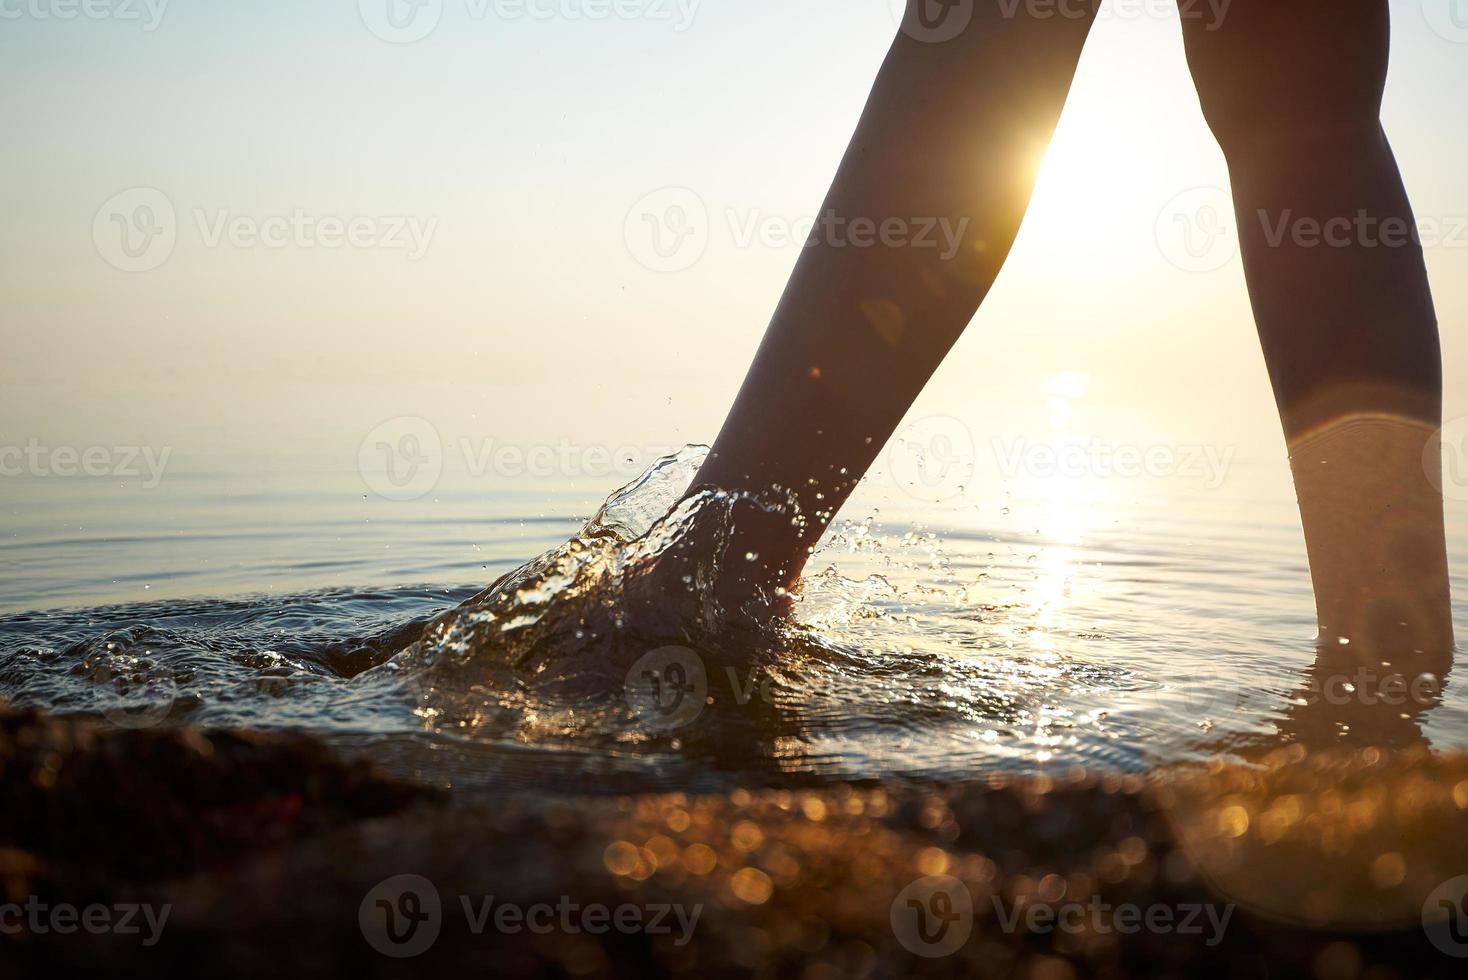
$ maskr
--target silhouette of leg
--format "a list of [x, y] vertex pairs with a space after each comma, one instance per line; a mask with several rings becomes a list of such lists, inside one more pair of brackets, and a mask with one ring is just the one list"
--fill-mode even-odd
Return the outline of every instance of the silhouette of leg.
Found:
[[1249, 293], [1288, 444], [1315, 588], [1321, 643], [1349, 647], [1349, 659], [1362, 666], [1414, 657], [1441, 670], [1452, 642], [1441, 494], [1429, 471], [1438, 464], [1432, 437], [1441, 419], [1441, 369], [1437, 325], [1412, 211], [1379, 117], [1390, 43], [1387, 0], [1234, 0], [1220, 27], [1184, 17], [1185, 44], [1204, 114], [1228, 161]]
[[[790, 496], [799, 514], [767, 515], [750, 506], [736, 510], [735, 534], [718, 547], [728, 556], [721, 585], [735, 594], [795, 583], [812, 547], [975, 312], [1011, 247], [1028, 203], [1041, 156], [1060, 115], [1093, 14], [1037, 17], [993, 3], [944, 6], [913, 0], [906, 24], [891, 49], [821, 212], [822, 219], [804, 250], [731, 411], [694, 488], [771, 491]], [[973, 17], [954, 38], [937, 14]]]

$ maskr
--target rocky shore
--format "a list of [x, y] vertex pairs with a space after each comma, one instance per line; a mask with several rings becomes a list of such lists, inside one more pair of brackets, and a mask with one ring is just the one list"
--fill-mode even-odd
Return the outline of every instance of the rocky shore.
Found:
[[1334, 980], [1461, 976], [1468, 954], [1468, 869], [1468, 757], [1369, 749], [1310, 755], [1288, 747], [1256, 761], [1121, 777], [1074, 770], [1049, 777], [996, 777], [949, 785], [882, 784], [587, 797], [568, 792], [453, 796], [387, 778], [305, 736], [166, 729], [131, 731], [13, 711], [0, 717], [0, 974], [24, 976], [95, 972], [234, 977], [280, 975], [567, 977], [1011, 977], [1298, 976]]

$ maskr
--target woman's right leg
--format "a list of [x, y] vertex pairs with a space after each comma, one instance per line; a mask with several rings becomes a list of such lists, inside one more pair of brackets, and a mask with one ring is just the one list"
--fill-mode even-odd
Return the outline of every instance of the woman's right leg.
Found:
[[1379, 118], [1389, 48], [1388, 0], [1234, 0], [1218, 29], [1184, 17], [1185, 42], [1205, 115], [1225, 154], [1231, 176], [1245, 270], [1259, 334], [1290, 451], [1314, 584], [1322, 643], [1346, 650], [1363, 665], [1417, 657], [1420, 664], [1445, 665], [1452, 639], [1440, 482], [1429, 475], [1437, 462], [1432, 436], [1441, 424], [1441, 367], [1436, 319], [1411, 208]]
[[936, 367], [971, 319], [1010, 249], [1026, 209], [1041, 157], [1060, 116], [1093, 15], [1088, 9], [1036, 18], [1020, 3], [939, 4], [936, 0], [911, 0], [907, 23], [894, 42], [822, 209], [822, 223], [804, 250], [697, 485], [729, 491], [770, 491], [791, 495], [801, 511], [797, 525], [786, 515], [766, 520], [752, 507], [741, 508], [723, 567], [731, 596], [794, 583], [824, 528], [878, 454]]

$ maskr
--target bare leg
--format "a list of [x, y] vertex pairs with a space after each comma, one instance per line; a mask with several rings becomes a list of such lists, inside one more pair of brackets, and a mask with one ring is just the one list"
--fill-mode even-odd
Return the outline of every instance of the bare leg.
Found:
[[1387, 64], [1389, 33], [1387, 0], [1235, 0], [1219, 30], [1184, 18], [1187, 52], [1204, 111], [1229, 163], [1247, 279], [1262, 345], [1288, 443], [1314, 583], [1322, 644], [1350, 646], [1351, 660], [1367, 666], [1414, 657], [1438, 670], [1452, 642], [1441, 494], [1422, 462], [1441, 417], [1441, 367], [1436, 319], [1410, 205], [1379, 117]]
[[736, 535], [726, 546], [736, 576], [723, 575], [720, 585], [735, 593], [795, 583], [813, 545], [976, 311], [1011, 247], [1028, 203], [1041, 156], [1058, 120], [1092, 18], [1003, 16], [1003, 4], [979, 3], [969, 26], [958, 38], [935, 44], [898, 34], [822, 210], [823, 220], [800, 258], [748, 375], [694, 488], [765, 491], [775, 488], [792, 496], [799, 515], [765, 516], [749, 506], [736, 512]]

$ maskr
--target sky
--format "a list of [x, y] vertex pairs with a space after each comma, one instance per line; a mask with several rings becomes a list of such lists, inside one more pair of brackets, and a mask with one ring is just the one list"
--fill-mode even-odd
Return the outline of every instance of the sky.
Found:
[[[398, 417], [427, 419], [445, 439], [656, 445], [712, 441], [799, 252], [793, 229], [816, 213], [895, 28], [890, 0], [437, 0], [390, 20], [386, 1], [0, 0], [4, 199], [0, 278], [5, 354], [0, 360], [0, 441], [171, 446], [176, 458], [352, 456], [375, 426]], [[1102, 10], [1012, 259], [979, 315], [912, 413], [956, 417], [1003, 433], [1064, 425], [1112, 435], [1144, 429], [1173, 440], [1217, 440], [1283, 454], [1237, 259], [1227, 235], [1205, 254], [1178, 253], [1177, 219], [1226, 208], [1227, 175], [1186, 73], [1175, 7], [1152, 0], [1119, 0]], [[1459, 98], [1468, 88], [1468, 5], [1461, 0], [1394, 0], [1393, 65], [1384, 115], [1419, 217], [1444, 229], [1428, 256], [1444, 334], [1449, 417], [1468, 415], [1468, 143]], [[661, 256], [648, 240], [647, 213], [696, 221], [693, 251]]]

